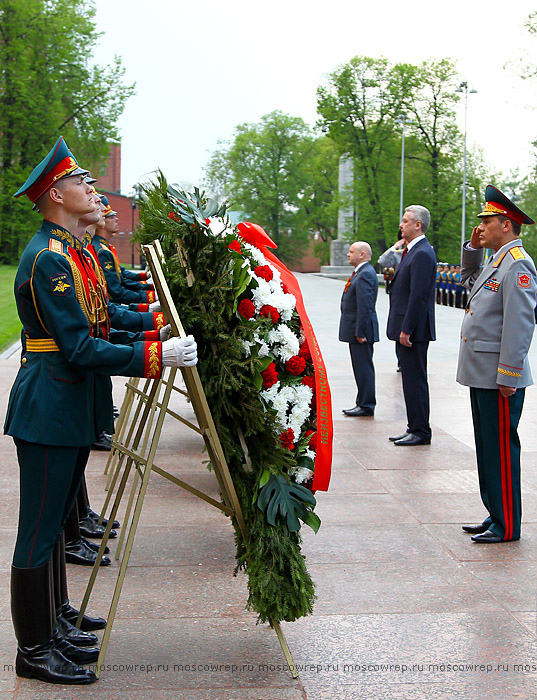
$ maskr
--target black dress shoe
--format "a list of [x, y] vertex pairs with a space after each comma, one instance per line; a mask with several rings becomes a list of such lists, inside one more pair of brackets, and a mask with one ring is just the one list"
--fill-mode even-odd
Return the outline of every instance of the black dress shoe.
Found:
[[409, 433], [404, 437], [398, 440], [394, 441], [394, 445], [399, 446], [408, 446], [425, 445], [429, 445], [431, 441], [430, 438], [424, 438], [412, 433]]
[[60, 612], [57, 616], [56, 621], [56, 630], [64, 640], [75, 646], [84, 647], [90, 647], [95, 645], [99, 642], [97, 636], [89, 632], [77, 628], [69, 621], [64, 618]]
[[[88, 511], [87, 515], [91, 518], [97, 522], [98, 522], [100, 516], [96, 513], [90, 508]], [[116, 520], [114, 520], [113, 523], [112, 527], [115, 529], [120, 527], [120, 523]], [[105, 528], [106, 527], [108, 523], [108, 519], [104, 518], [103, 519], [102, 524]]]
[[462, 526], [462, 530], [468, 533], [473, 534], [481, 534], [487, 531], [488, 527], [482, 524], [480, 525], [464, 525]]
[[[87, 515], [79, 520], [79, 526], [80, 532], [83, 537], [89, 538], [102, 539], [105, 533], [105, 525], [99, 525], [98, 522], [93, 519], [88, 515]], [[113, 539], [117, 537], [116, 531], [112, 529], [109, 534], [109, 538]]]
[[111, 451], [112, 447], [111, 442], [111, 438], [107, 433], [102, 432], [99, 436], [97, 440], [91, 445], [91, 449], [99, 451]]
[[487, 529], [483, 534], [478, 534], [471, 537], [472, 541], [479, 543], [499, 543], [505, 541], [501, 537], [497, 535], [493, 532]]
[[348, 416], [355, 417], [371, 417], [375, 414], [370, 409], [366, 409], [356, 406], [355, 408], [343, 410], [343, 413]]
[[[83, 631], [90, 631], [102, 629], [106, 627], [106, 619], [99, 617], [91, 617], [87, 615], [84, 615], [81, 620], [80, 629]], [[65, 603], [61, 609], [61, 614], [63, 618], [75, 625], [79, 614], [79, 611], [72, 607], [69, 603]]]
[[98, 678], [91, 670], [84, 669], [70, 661], [60, 652], [55, 648], [53, 638], [48, 643], [31, 647], [19, 646], [17, 650], [16, 663], [16, 675], [25, 678], [33, 678], [49, 683], [73, 685], [94, 683]]
[[[87, 546], [83, 540], [79, 539], [65, 544], [65, 554], [66, 562], [76, 564], [88, 566], [93, 566], [97, 558], [97, 553]], [[109, 557], [103, 556], [101, 559], [100, 566], [106, 566], [110, 565], [111, 561]]]
[[393, 442], [400, 440], [404, 438], [410, 434], [406, 431], [406, 432], [398, 436], [393, 436], [389, 437], [389, 440]]

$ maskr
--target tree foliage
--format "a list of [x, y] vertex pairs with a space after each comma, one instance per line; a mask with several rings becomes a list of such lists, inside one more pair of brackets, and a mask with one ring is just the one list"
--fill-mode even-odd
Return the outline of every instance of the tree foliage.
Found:
[[[335, 147], [324, 139], [319, 142], [302, 119], [276, 111], [262, 117], [258, 124], [244, 124], [237, 126], [232, 141], [214, 152], [205, 170], [208, 188], [219, 196], [225, 195], [233, 202], [233, 208], [245, 212], [250, 220], [260, 223], [278, 245], [278, 253], [286, 262], [300, 259], [307, 245], [311, 229], [319, 230], [327, 237], [334, 231], [337, 212], [329, 206], [337, 186], [337, 155]], [[320, 168], [320, 160], [324, 155], [324, 161]]]
[[[441, 258], [454, 260], [458, 257], [461, 237], [462, 172], [462, 135], [455, 124], [458, 80], [453, 62], [446, 59], [426, 62], [416, 66], [402, 63], [390, 64], [385, 58], [356, 57], [329, 75], [327, 84], [318, 88], [318, 108], [321, 126], [344, 152], [348, 152], [355, 161], [356, 192], [358, 204], [358, 237], [370, 242], [376, 251], [381, 252], [395, 240], [399, 214], [401, 153], [401, 118], [404, 114], [406, 133], [405, 156], [404, 204], [419, 203], [431, 210], [430, 240]], [[481, 160], [472, 163], [471, 153], [468, 158], [467, 197], [470, 206], [483, 185], [483, 168]]]
[[116, 122], [135, 86], [123, 85], [123, 69], [118, 57], [111, 66], [102, 67], [90, 65], [92, 50], [98, 38], [93, 19], [95, 14], [94, 3], [82, 0], [0, 0], [0, 260], [7, 263], [16, 259], [38, 223], [26, 202], [16, 202], [12, 196], [38, 162], [44, 157], [60, 134], [64, 135], [69, 146], [81, 164], [94, 170], [104, 161], [108, 152], [107, 140], [117, 138]]

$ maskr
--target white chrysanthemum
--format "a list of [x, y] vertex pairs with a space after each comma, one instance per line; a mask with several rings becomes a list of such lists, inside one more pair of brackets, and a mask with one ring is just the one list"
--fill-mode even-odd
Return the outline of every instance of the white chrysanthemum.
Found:
[[216, 217], [210, 217], [208, 227], [211, 234], [216, 237], [224, 237], [229, 234], [234, 234], [233, 228], [227, 228], [226, 223], [223, 219]]
[[247, 250], [250, 254], [253, 259], [259, 264], [257, 265], [261, 265], [268, 264], [264, 256], [260, 250], [256, 247], [248, 243], [244, 242], [242, 247]]
[[244, 340], [239, 342], [242, 346], [245, 357], [250, 357], [251, 353], [251, 346], [255, 343], [250, 343], [249, 341]]
[[316, 453], [308, 447], [303, 453], [303, 455], [310, 458], [314, 461], [315, 461], [316, 457]]
[[272, 404], [274, 397], [278, 394], [280, 387], [280, 382], [278, 382], [268, 389], [263, 390], [261, 393], [262, 398], [267, 402]]
[[252, 291], [252, 300], [258, 311], [263, 305], [269, 304], [274, 306], [273, 301], [273, 297], [272, 292], [269, 285], [265, 280], [255, 277], [259, 284], [257, 288]]
[[300, 467], [295, 470], [292, 475], [294, 480], [297, 484], [301, 484], [309, 481], [313, 475], [312, 471], [304, 467]]
[[288, 327], [283, 324], [279, 324], [277, 327], [270, 330], [268, 336], [269, 343], [274, 346], [274, 351], [281, 360], [285, 362], [295, 355], [297, 355], [299, 350], [299, 341], [295, 334]]

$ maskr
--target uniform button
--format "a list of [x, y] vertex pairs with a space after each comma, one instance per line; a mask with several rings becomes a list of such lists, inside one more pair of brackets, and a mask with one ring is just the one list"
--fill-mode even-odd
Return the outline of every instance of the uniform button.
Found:
[[24, 364], [27, 362], [27, 358], [25, 357], [23, 357], [21, 361], [23, 365]]
[[467, 314], [469, 312], [469, 308], [466, 308], [465, 311]]
[[464, 337], [464, 342], [467, 342], [467, 337]]

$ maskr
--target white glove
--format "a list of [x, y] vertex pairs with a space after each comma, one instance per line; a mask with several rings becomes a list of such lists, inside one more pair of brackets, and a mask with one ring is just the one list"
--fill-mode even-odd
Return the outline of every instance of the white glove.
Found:
[[146, 281], [150, 281], [148, 280], [152, 279], [152, 276], [150, 271], [147, 271], [146, 274]]
[[169, 339], [171, 337], [172, 333], [171, 325], [167, 324], [160, 329], [159, 334], [160, 341], [164, 342], [165, 341]]
[[162, 361], [164, 366], [175, 367], [191, 367], [197, 365], [197, 346], [193, 336], [187, 336], [184, 340], [176, 337], [166, 340], [162, 344]]
[[156, 301], [149, 304], [149, 312], [153, 312], [152, 313], [161, 311], [161, 306], [159, 301]]

